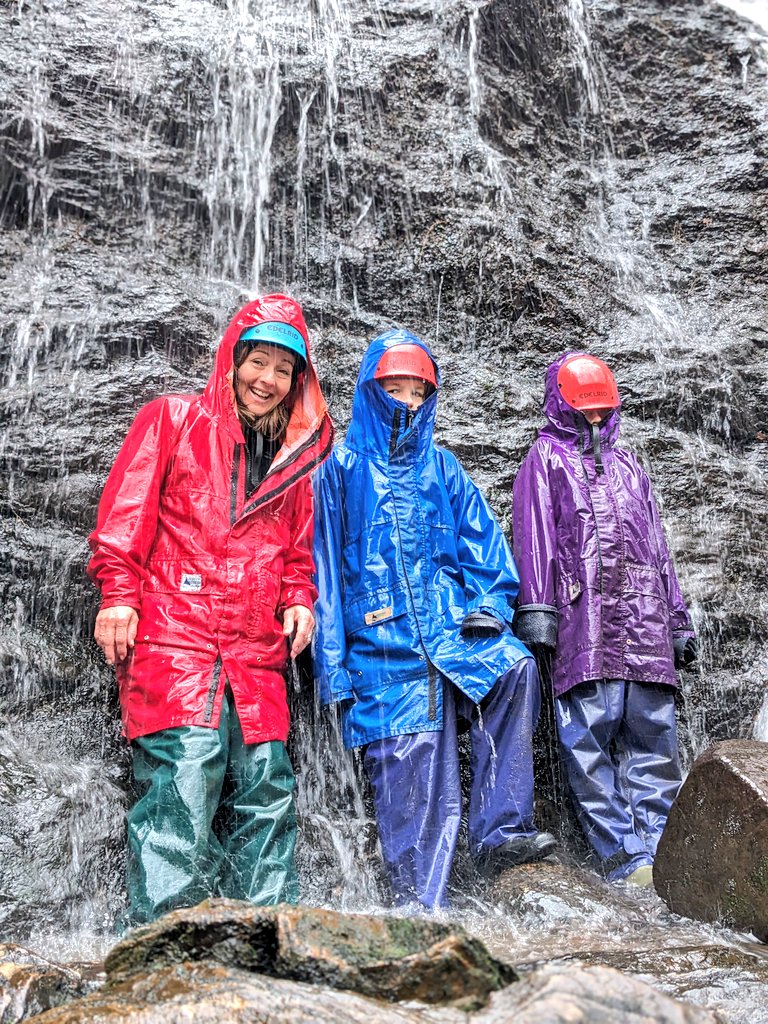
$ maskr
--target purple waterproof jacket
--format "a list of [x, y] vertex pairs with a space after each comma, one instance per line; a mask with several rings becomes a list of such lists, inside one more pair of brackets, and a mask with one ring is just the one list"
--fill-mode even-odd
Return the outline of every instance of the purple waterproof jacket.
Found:
[[544, 411], [548, 421], [524, 461], [515, 482], [513, 501], [514, 554], [520, 576], [518, 612], [535, 611], [557, 612], [557, 641], [551, 679], [557, 696], [581, 682], [596, 679], [623, 679], [677, 685], [672, 638], [693, 636], [693, 630], [670, 557], [648, 476], [633, 454], [615, 447], [620, 419], [617, 409], [599, 425], [599, 457], [597, 461], [586, 418], [562, 399], [555, 379], [567, 352], [547, 369]]

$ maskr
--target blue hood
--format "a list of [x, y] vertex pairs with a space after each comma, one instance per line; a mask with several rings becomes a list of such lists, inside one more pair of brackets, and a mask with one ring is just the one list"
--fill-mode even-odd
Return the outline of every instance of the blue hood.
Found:
[[[315, 558], [319, 596], [315, 608], [314, 670], [321, 702], [341, 704], [344, 741], [350, 748], [391, 736], [442, 729], [444, 684], [447, 679], [477, 705], [500, 678], [528, 653], [507, 627], [512, 622], [518, 579], [506, 538], [482, 494], [452, 454], [432, 442], [437, 396], [434, 392], [415, 413], [386, 392], [373, 377], [382, 354], [395, 345], [417, 345], [432, 359], [427, 346], [410, 332], [394, 329], [373, 340], [363, 359], [354, 398], [352, 420], [347, 436], [315, 474]], [[486, 612], [506, 626], [499, 635], [469, 640], [460, 632], [467, 614]]]
[[420, 338], [408, 331], [400, 329], [386, 331], [371, 342], [362, 360], [353, 401], [352, 417], [345, 441], [346, 447], [377, 460], [388, 459], [395, 420], [397, 415], [397, 445], [414, 435], [417, 456], [424, 455], [432, 444], [432, 440], [438, 392], [434, 391], [414, 414], [404, 404], [389, 395], [373, 377], [383, 352], [397, 345], [417, 345], [428, 355], [434, 366], [439, 389], [441, 382], [440, 370], [429, 348]]

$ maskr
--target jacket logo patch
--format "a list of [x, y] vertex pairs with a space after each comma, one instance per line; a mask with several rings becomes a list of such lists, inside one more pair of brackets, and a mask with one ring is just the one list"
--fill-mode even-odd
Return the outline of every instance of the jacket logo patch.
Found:
[[180, 592], [196, 593], [202, 591], [202, 577], [200, 574], [186, 573], [182, 573], [181, 579]]
[[580, 583], [577, 581], [571, 584], [569, 588], [569, 599], [572, 601], [578, 596], [581, 591]]
[[371, 625], [392, 617], [393, 613], [393, 607], [392, 605], [370, 612], [366, 613], [364, 617], [366, 625]]

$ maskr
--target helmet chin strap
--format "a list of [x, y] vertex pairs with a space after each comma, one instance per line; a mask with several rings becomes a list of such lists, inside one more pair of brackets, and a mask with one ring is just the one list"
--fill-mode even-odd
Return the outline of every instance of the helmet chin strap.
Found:
[[600, 475], [604, 473], [604, 469], [601, 456], [600, 427], [600, 423], [593, 423], [589, 425], [592, 441], [592, 445], [594, 456], [596, 473]]

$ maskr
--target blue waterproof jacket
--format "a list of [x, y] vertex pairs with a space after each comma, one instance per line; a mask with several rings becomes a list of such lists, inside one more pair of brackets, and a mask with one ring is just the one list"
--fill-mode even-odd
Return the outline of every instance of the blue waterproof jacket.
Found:
[[322, 704], [341, 702], [344, 742], [350, 748], [391, 736], [442, 729], [443, 675], [478, 704], [502, 675], [530, 653], [507, 627], [496, 638], [468, 640], [459, 631], [466, 614], [483, 610], [510, 626], [519, 582], [509, 545], [484, 497], [452, 454], [432, 443], [438, 391], [433, 393], [415, 413], [386, 393], [373, 376], [383, 351], [397, 344], [419, 344], [432, 358], [426, 345], [407, 331], [389, 331], [372, 341], [363, 359], [354, 396], [352, 420], [344, 443], [338, 444], [314, 477], [316, 511], [315, 550], [319, 596], [316, 607], [315, 672]]

